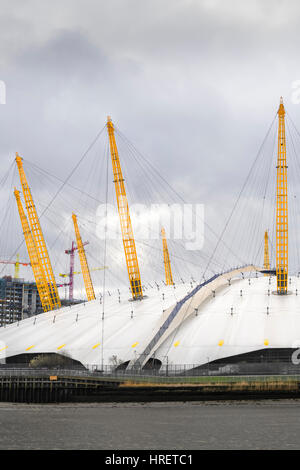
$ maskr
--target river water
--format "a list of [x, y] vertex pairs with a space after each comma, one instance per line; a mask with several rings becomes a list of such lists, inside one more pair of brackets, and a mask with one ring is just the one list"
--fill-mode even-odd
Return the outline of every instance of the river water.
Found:
[[110, 450], [135, 449], [181, 450], [194, 449], [300, 449], [300, 400], [263, 400], [265, 401], [217, 402], [198, 402], [107, 404], [86, 404], [36, 405], [0, 403], [0, 449], [106, 449]]

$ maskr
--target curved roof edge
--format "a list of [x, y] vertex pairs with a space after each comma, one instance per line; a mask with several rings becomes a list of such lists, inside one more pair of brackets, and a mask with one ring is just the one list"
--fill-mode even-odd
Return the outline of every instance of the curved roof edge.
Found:
[[143, 367], [150, 358], [153, 353], [191, 314], [195, 312], [208, 297], [218, 288], [222, 286], [233, 278], [245, 272], [259, 272], [263, 269], [252, 265], [247, 265], [227, 272], [215, 275], [211, 278], [198, 286], [175, 305], [172, 306], [165, 311], [154, 329], [151, 338], [147, 343], [143, 345], [143, 351], [138, 359], [129, 363], [128, 368]]

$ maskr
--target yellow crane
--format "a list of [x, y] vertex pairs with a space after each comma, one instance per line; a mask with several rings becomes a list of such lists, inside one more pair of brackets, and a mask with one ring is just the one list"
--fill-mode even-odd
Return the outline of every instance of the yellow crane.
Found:
[[287, 168], [286, 147], [285, 124], [285, 111], [282, 98], [281, 96], [278, 112], [278, 146], [277, 169], [276, 211], [276, 263], [277, 293], [280, 294], [287, 294], [288, 262], [288, 204], [287, 181]]
[[111, 157], [114, 179], [117, 203], [120, 221], [123, 243], [126, 262], [130, 285], [133, 300], [142, 299], [143, 295], [141, 279], [135, 243], [131, 221], [128, 202], [125, 187], [118, 151], [116, 143], [113, 124], [111, 119], [109, 116], [107, 120], [107, 125]]
[[[107, 269], [109, 268], [106, 266], [102, 267], [100, 267], [92, 268], [90, 270], [90, 272], [95, 271]], [[70, 276], [70, 274], [68, 273], [60, 273], [59, 276], [65, 278]], [[74, 271], [73, 273], [74, 275], [81, 274], [82, 274], [82, 271]]]
[[16, 259], [15, 261], [7, 260], [0, 260], [0, 264], [7, 264], [14, 265], [14, 278], [17, 279], [19, 278], [20, 269], [20, 265], [25, 266], [30, 266], [30, 263], [26, 262], [21, 262], [19, 258], [19, 254], [16, 254]]
[[166, 284], [169, 285], [174, 285], [172, 274], [170, 259], [165, 230], [163, 227], [161, 230], [162, 241], [163, 245], [163, 252], [164, 262], [165, 272]]
[[52, 305], [51, 298], [47, 281], [45, 277], [44, 272], [41, 266], [35, 244], [23, 206], [20, 197], [20, 192], [15, 188], [14, 193], [16, 200], [20, 218], [24, 236], [31, 265], [36, 283], [42, 306], [44, 312], [52, 310]]
[[[266, 270], [270, 270], [270, 266], [269, 251], [269, 245], [268, 232], [266, 229], [264, 237], [264, 269]], [[268, 276], [267, 272], [266, 274], [265, 272], [264, 276]]]
[[36, 209], [31, 193], [23, 167], [22, 159], [16, 152], [16, 161], [18, 168], [21, 183], [30, 226], [31, 232], [40, 263], [40, 268], [44, 271], [44, 276], [48, 285], [50, 296], [51, 309], [60, 308], [61, 304], [51, 263], [45, 241]]
[[73, 212], [72, 216], [75, 232], [78, 251], [83, 278], [86, 292], [88, 301], [95, 300], [95, 295], [89, 268], [87, 261], [85, 252], [77, 221], [77, 217]]
[[19, 278], [20, 267], [19, 254], [17, 254], [16, 257], [15, 267], [14, 276], [15, 278]]

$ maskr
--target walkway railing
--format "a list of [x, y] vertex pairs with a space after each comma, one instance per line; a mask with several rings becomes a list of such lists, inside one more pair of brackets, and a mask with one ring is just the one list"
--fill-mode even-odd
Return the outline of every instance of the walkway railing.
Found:
[[0, 376], [37, 376], [41, 377], [52, 376], [93, 377], [115, 378], [126, 380], [130, 378], [155, 378], [160, 379], [169, 378], [175, 381], [185, 377], [206, 378], [229, 377], [262, 376], [275, 376], [300, 375], [300, 365], [295, 365], [285, 357], [279, 357], [274, 361], [265, 361], [229, 364], [228, 363], [206, 364], [200, 367], [194, 364], [177, 365], [171, 364], [165, 364], [159, 368], [136, 368], [128, 370], [122, 369], [115, 365], [84, 364], [84, 366], [80, 365], [68, 364], [55, 367], [31, 367], [27, 364], [0, 364]]

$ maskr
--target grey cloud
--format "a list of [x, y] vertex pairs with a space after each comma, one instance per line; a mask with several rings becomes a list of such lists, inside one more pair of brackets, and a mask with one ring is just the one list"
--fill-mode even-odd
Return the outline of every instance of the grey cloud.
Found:
[[[195, 1], [171, 0], [142, 2], [138, 0], [112, 0], [108, 2], [73, 0], [46, 0], [10, 1], [0, 0], [1, 14], [0, 26], [1, 78], [7, 84], [7, 104], [0, 107], [1, 140], [0, 153], [0, 171], [4, 174], [17, 150], [27, 159], [65, 178], [106, 120], [108, 113], [124, 134], [146, 155], [173, 186], [189, 200], [205, 203], [210, 224], [219, 232], [230, 210], [277, 108], [280, 95], [284, 95], [286, 106], [295, 121], [299, 122], [300, 108], [291, 102], [291, 83], [300, 78], [298, 59], [300, 5], [295, 1]], [[80, 171], [72, 178], [75, 185], [83, 184]], [[43, 183], [35, 179], [35, 194], [42, 189]], [[55, 228], [49, 229], [51, 240], [55, 238]]]

